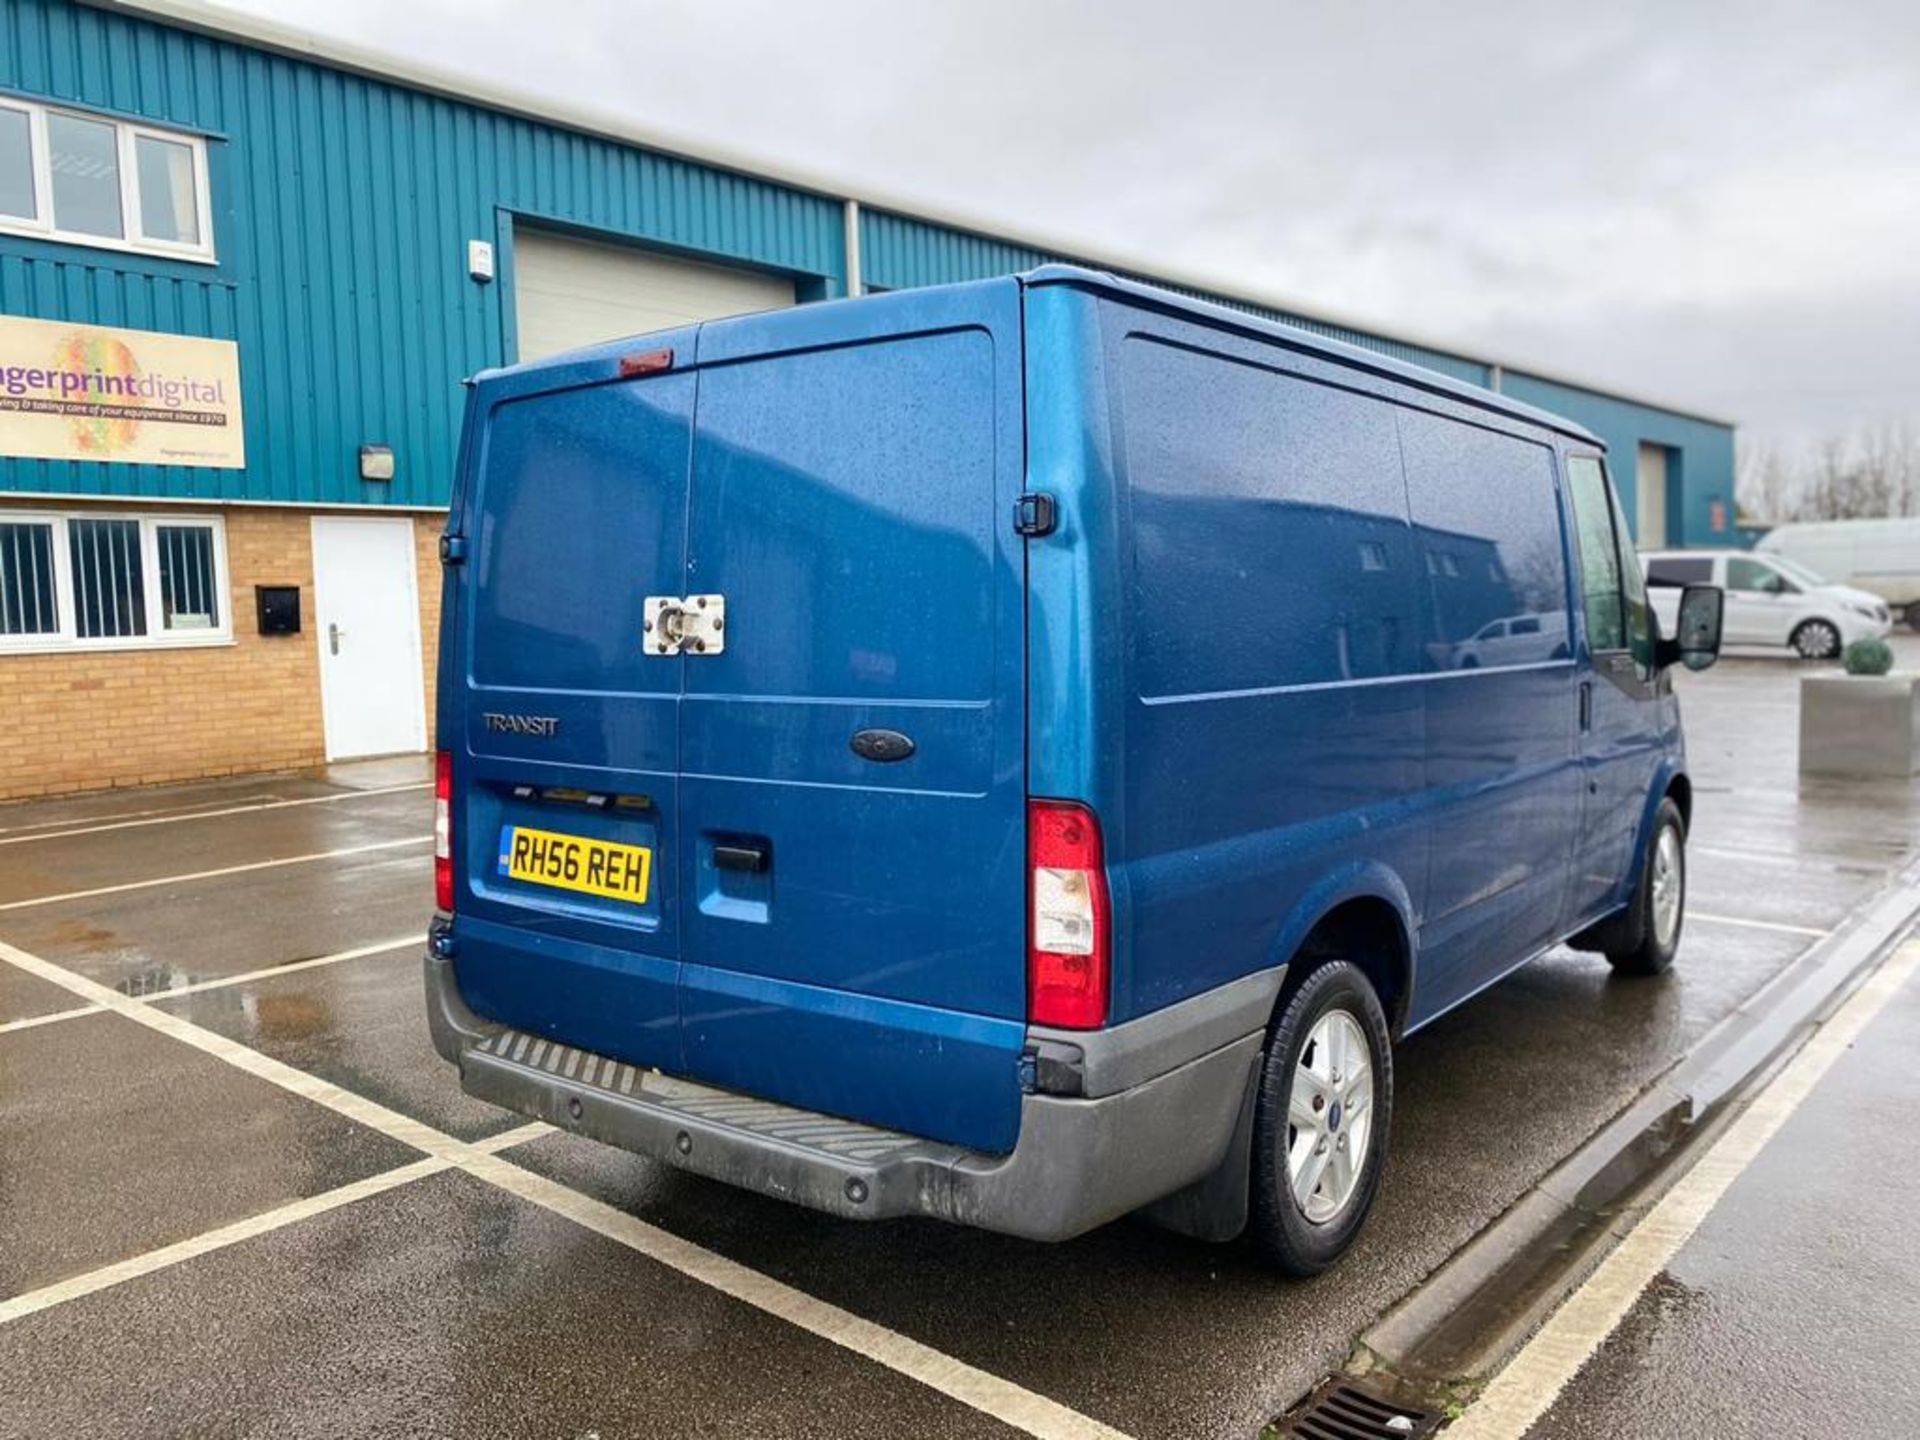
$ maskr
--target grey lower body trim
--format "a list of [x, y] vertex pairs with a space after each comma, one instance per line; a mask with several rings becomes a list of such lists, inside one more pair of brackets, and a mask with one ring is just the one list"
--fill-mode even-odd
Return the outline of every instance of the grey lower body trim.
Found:
[[1039, 1054], [1042, 1091], [1100, 1097], [1128, 1090], [1232, 1043], [1266, 1031], [1288, 969], [1283, 965], [1255, 973], [1109, 1029], [1090, 1032], [1029, 1026], [1028, 1038]]
[[452, 962], [429, 954], [424, 962], [429, 1026], [437, 1052], [460, 1067], [463, 1088], [480, 1099], [681, 1168], [850, 1219], [925, 1216], [1037, 1240], [1066, 1240], [1188, 1186], [1216, 1170], [1228, 1153], [1263, 1031], [1237, 1036], [1138, 1085], [1096, 1098], [1024, 1096], [1019, 1140], [1010, 1155], [984, 1154], [665, 1077], [482, 1021], [461, 1000]]

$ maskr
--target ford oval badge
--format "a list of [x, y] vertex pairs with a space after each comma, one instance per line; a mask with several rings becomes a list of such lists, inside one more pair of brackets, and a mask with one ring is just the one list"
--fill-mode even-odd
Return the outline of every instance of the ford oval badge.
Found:
[[874, 728], [857, 731], [850, 740], [850, 748], [864, 759], [881, 763], [890, 763], [903, 760], [915, 753], [916, 743], [907, 735], [890, 729]]

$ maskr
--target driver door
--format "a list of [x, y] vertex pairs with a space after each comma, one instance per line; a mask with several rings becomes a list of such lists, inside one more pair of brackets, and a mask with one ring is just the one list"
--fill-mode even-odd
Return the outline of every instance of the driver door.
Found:
[[1788, 644], [1798, 589], [1785, 575], [1764, 561], [1748, 556], [1729, 556], [1726, 562], [1724, 641], [1729, 644], [1779, 646]]
[[1635, 847], [1653, 775], [1662, 751], [1650, 612], [1642, 573], [1618, 502], [1598, 455], [1572, 454], [1565, 463], [1580, 569], [1584, 645], [1580, 686], [1580, 743], [1585, 780], [1573, 883], [1568, 896], [1568, 927], [1589, 921], [1617, 905], [1635, 876]]

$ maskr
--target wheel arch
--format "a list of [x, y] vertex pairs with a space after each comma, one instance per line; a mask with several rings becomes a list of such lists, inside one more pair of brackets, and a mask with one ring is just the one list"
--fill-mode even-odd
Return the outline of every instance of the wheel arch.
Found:
[[1664, 797], [1673, 799], [1680, 812], [1683, 826], [1687, 833], [1691, 834], [1693, 809], [1693, 788], [1689, 775], [1677, 766], [1671, 768], [1666, 778], [1664, 789], [1660, 792]]
[[1345, 960], [1359, 968], [1373, 986], [1394, 1037], [1402, 1035], [1411, 1007], [1417, 969], [1416, 934], [1410, 895], [1398, 876], [1384, 865], [1363, 864], [1331, 876], [1299, 902], [1280, 928], [1273, 946], [1274, 962], [1287, 964], [1286, 978], [1272, 1011], [1276, 1017], [1308, 974], [1331, 959]]
[[1790, 648], [1798, 651], [1798, 638], [1807, 627], [1818, 624], [1828, 627], [1835, 635], [1836, 654], [1843, 652], [1846, 646], [1847, 627], [1843, 621], [1823, 611], [1815, 611], [1803, 615], [1795, 621], [1789, 631], [1787, 642]]

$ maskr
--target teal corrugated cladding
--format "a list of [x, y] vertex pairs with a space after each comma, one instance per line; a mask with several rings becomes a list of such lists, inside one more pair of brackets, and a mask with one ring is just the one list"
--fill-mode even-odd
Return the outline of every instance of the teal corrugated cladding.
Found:
[[[1502, 391], [1515, 398], [1555, 412], [1583, 424], [1606, 442], [1611, 473], [1630, 523], [1637, 529], [1637, 464], [1640, 443], [1669, 447], [1667, 487], [1667, 542], [1670, 546], [1739, 544], [1732, 530], [1735, 512], [1734, 431], [1728, 426], [1510, 370], [1503, 376]], [[1715, 502], [1719, 502], [1723, 529], [1713, 529]]]
[[[240, 348], [248, 468], [240, 471], [0, 459], [0, 490], [184, 499], [438, 505], [447, 497], [465, 375], [507, 359], [510, 286], [475, 284], [465, 273], [467, 239], [504, 240], [503, 212], [792, 274], [822, 294], [839, 291], [845, 260], [840, 202], [221, 40], [57, 0], [0, 0], [0, 88], [43, 100], [118, 112], [207, 133], [217, 266], [196, 265], [0, 235], [0, 312], [238, 340]], [[371, 441], [395, 447], [398, 479], [390, 486], [357, 479], [357, 447]]]
[[[1112, 269], [1081, 257], [1045, 251], [884, 211], [862, 208], [861, 251], [863, 279], [874, 286], [895, 289], [991, 277], [1060, 262]], [[1262, 306], [1216, 293], [1174, 284], [1141, 272], [1117, 271], [1118, 275], [1264, 319], [1350, 343], [1475, 384], [1486, 385], [1491, 377], [1487, 366], [1470, 358]]]

